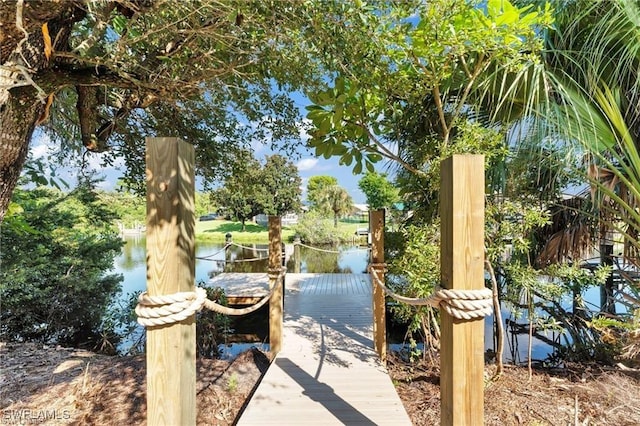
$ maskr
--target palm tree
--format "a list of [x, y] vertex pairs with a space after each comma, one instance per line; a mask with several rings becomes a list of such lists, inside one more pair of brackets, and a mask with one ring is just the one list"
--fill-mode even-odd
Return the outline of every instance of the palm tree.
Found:
[[[562, 135], [578, 142], [586, 160], [587, 179], [592, 188], [592, 200], [599, 223], [601, 263], [612, 264], [613, 243], [611, 239], [612, 231], [616, 231], [624, 237], [625, 259], [637, 264], [638, 242], [640, 219], [637, 208], [640, 203], [640, 158], [637, 153], [640, 142], [640, 84], [638, 80], [640, 65], [640, 5], [636, 2], [618, 0], [599, 2], [581, 0], [565, 4], [560, 8], [556, 20], [557, 30], [549, 40], [553, 49], [546, 62], [554, 69], [566, 102], [557, 110], [556, 122]], [[601, 310], [615, 315], [614, 284], [611, 276], [601, 293]]]
[[322, 210], [333, 213], [334, 217], [334, 227], [338, 228], [338, 221], [339, 217], [350, 213], [353, 208], [353, 199], [345, 189], [337, 185], [331, 185], [323, 189], [320, 195], [320, 205]]
[[[548, 50], [544, 58], [544, 81], [548, 84], [546, 90], [548, 101], [538, 105], [536, 120], [546, 128], [542, 135], [560, 142], [576, 142], [575, 152], [583, 158], [582, 177], [590, 185], [579, 208], [575, 202], [559, 213], [569, 220], [549, 228], [548, 243], [540, 253], [548, 259], [559, 259], [576, 250], [588, 239], [600, 242], [601, 264], [614, 263], [612, 234], [621, 235], [624, 244], [623, 261], [639, 267], [638, 254], [640, 250], [640, 80], [640, 3], [622, 0], [599, 2], [587, 0], [557, 0], [555, 6], [555, 31], [549, 33], [547, 40]], [[611, 275], [601, 290], [601, 311], [615, 316], [615, 294], [616, 286]], [[640, 289], [636, 281], [627, 275], [627, 294], [623, 295], [631, 308], [637, 309], [640, 304]], [[640, 329], [628, 334], [628, 352], [638, 354], [640, 346]], [[593, 226], [584, 226], [588, 222]]]

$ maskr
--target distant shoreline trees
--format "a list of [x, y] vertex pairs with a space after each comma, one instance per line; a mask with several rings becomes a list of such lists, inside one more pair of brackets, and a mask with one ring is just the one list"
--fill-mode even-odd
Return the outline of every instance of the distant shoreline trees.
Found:
[[269, 215], [282, 215], [292, 212], [299, 212], [301, 208], [301, 179], [294, 164], [279, 155], [267, 156], [264, 165], [247, 153], [245, 159], [244, 167], [233, 174], [225, 178], [221, 187], [211, 192], [211, 199], [217, 207], [218, 212], [242, 222], [242, 230], [246, 230], [246, 221], [259, 214], [263, 213]]

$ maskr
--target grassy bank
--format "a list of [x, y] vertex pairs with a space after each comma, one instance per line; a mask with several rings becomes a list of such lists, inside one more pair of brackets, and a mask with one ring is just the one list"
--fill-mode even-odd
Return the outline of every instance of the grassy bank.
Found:
[[[212, 221], [200, 221], [196, 222], [196, 240], [200, 241], [217, 242], [225, 242], [227, 233], [231, 234], [234, 242], [241, 243], [268, 243], [269, 240], [267, 228], [251, 222], [246, 222], [245, 231], [242, 231], [242, 226], [241, 222], [222, 220], [214, 220]], [[293, 239], [294, 231], [288, 227], [282, 227], [282, 237], [285, 242]]]
[[[245, 231], [242, 231], [242, 226], [240, 222], [221, 220], [214, 220], [210, 221], [196, 221], [196, 241], [221, 242], [225, 242], [227, 232], [231, 234], [234, 242], [241, 243], [268, 243], [269, 240], [267, 228], [251, 222], [246, 223]], [[366, 227], [367, 223], [355, 223], [339, 222], [335, 233], [349, 237], [355, 234], [356, 229]], [[292, 242], [295, 234], [294, 228], [282, 226], [282, 238], [284, 242]]]

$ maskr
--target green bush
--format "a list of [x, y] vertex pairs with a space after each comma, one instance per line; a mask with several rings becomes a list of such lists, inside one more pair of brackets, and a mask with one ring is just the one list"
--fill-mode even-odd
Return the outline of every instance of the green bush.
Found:
[[323, 215], [316, 211], [310, 211], [302, 216], [297, 225], [293, 227], [294, 231], [300, 238], [303, 243], [310, 245], [326, 245], [324, 244], [336, 245], [343, 239], [338, 235], [334, 226], [333, 219], [328, 219]]
[[[218, 358], [220, 354], [218, 345], [224, 343], [225, 336], [230, 334], [231, 321], [229, 317], [206, 309], [204, 309], [196, 314], [196, 343], [198, 355], [205, 358]], [[218, 287], [216, 288], [206, 288], [208, 299], [213, 300], [222, 305], [227, 305], [227, 299], [223, 289]], [[198, 283], [199, 286], [203, 283]]]
[[[409, 226], [404, 228], [399, 232], [385, 233], [385, 257], [388, 261], [387, 285], [395, 292], [408, 297], [425, 298], [431, 295], [440, 282], [440, 256], [438, 224], [427, 226]], [[436, 310], [429, 306], [412, 306], [402, 303], [393, 303], [390, 308], [391, 314], [396, 321], [408, 324], [407, 337], [411, 338], [412, 334], [417, 332], [426, 343], [434, 347], [438, 347], [439, 324]]]
[[35, 341], [73, 345], [97, 345], [103, 331], [103, 317], [110, 302], [120, 289], [121, 276], [107, 273], [113, 266], [114, 259], [120, 252], [122, 241], [111, 228], [111, 223], [115, 217], [109, 208], [90, 189], [82, 187], [67, 194], [48, 188], [39, 188], [32, 190], [15, 190], [13, 198], [14, 207], [11, 219], [0, 230], [2, 249], [2, 267], [0, 271], [0, 297], [2, 301], [2, 310], [0, 314], [0, 338], [9, 341]]

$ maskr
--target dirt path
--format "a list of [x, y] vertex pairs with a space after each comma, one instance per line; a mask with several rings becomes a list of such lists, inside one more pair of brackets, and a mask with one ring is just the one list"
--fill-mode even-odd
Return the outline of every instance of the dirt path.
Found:
[[[144, 425], [146, 415], [144, 357], [109, 357], [81, 350], [46, 347], [41, 345], [0, 343], [0, 424], [93, 425]], [[525, 368], [508, 368], [500, 380], [488, 383], [485, 392], [485, 425], [640, 425], [640, 377], [634, 377], [615, 371], [591, 367], [571, 370], [536, 372], [530, 381]], [[268, 357], [257, 349], [242, 354], [232, 362], [217, 360], [199, 360], [197, 366], [197, 421], [199, 425], [232, 425], [255, 385], [268, 365]], [[439, 367], [430, 360], [409, 366], [393, 356], [388, 364], [394, 382], [414, 425], [440, 424]], [[486, 371], [489, 378], [493, 368], [489, 366]]]

